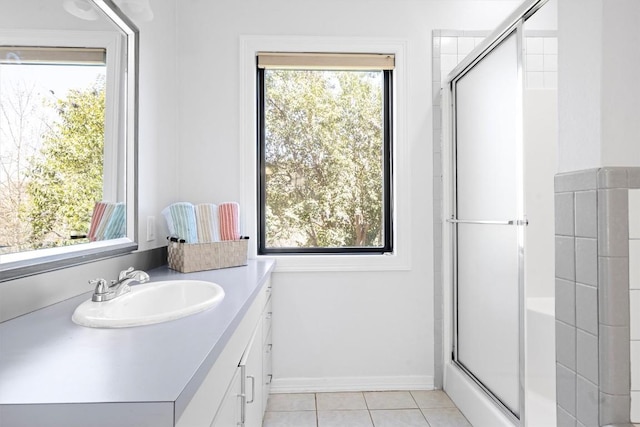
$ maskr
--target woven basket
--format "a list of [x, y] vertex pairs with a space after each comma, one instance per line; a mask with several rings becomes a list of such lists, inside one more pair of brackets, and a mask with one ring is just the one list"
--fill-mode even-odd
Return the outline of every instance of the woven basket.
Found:
[[169, 268], [185, 273], [247, 265], [247, 255], [248, 239], [241, 239], [241, 240], [191, 244], [174, 242], [169, 242], [168, 247], [168, 264]]

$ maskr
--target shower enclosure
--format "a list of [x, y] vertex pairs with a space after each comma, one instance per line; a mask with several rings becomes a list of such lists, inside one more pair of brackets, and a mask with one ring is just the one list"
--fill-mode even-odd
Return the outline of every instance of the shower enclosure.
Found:
[[455, 151], [453, 158], [453, 215], [448, 221], [453, 224], [455, 301], [456, 307], [453, 360], [472, 378], [516, 418], [521, 414], [522, 389], [520, 380], [522, 312], [519, 301], [523, 291], [524, 252], [523, 229], [526, 225], [523, 203], [522, 145], [521, 124], [522, 113], [518, 61], [521, 39], [516, 27], [480, 60], [451, 82], [454, 102], [454, 129]]
[[[525, 425], [526, 397], [526, 285], [530, 276], [527, 272], [527, 256], [529, 233], [528, 204], [535, 203], [534, 198], [527, 195], [527, 169], [533, 165], [525, 159], [525, 107], [526, 103], [524, 53], [525, 24], [548, 0], [532, 0], [526, 2], [448, 75], [444, 88], [449, 128], [448, 156], [450, 160], [445, 180], [450, 187], [445, 232], [449, 239], [451, 250], [448, 260], [452, 293], [451, 306], [452, 331], [450, 338], [452, 367], [476, 390], [491, 402], [506, 424]], [[467, 412], [482, 411], [469, 404]], [[553, 230], [545, 230], [549, 238], [553, 240]], [[544, 192], [552, 197], [553, 185]], [[551, 275], [549, 288], [553, 290], [553, 279]], [[553, 216], [553, 207], [547, 215]]]

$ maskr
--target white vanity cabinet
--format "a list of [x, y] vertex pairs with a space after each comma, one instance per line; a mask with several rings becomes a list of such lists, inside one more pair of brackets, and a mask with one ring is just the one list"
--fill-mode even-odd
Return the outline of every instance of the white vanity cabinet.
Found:
[[215, 417], [212, 427], [234, 427], [239, 425], [238, 420], [241, 420], [242, 415], [241, 410], [242, 404], [241, 399], [243, 398], [242, 391], [242, 373], [239, 366], [236, 370], [232, 380]]
[[273, 313], [272, 309], [271, 288], [269, 287], [266, 294], [267, 298], [263, 312], [262, 321], [262, 348], [263, 357], [262, 362], [263, 366], [262, 371], [262, 408], [263, 414], [266, 409], [269, 394], [273, 377], [272, 366], [272, 356], [273, 346], [271, 326]]
[[[89, 292], [16, 318], [0, 323], [0, 426], [5, 427], [29, 426], [48, 427], [85, 427], [89, 418], [93, 427], [260, 427], [268, 394], [270, 367], [270, 277], [275, 266], [274, 260], [247, 260], [247, 266], [182, 274], [163, 265], [148, 272], [153, 281], [180, 280], [197, 280], [217, 283], [225, 290], [225, 298], [216, 308], [179, 319], [141, 327], [109, 329], [89, 329], [70, 322], [75, 309], [90, 297]], [[114, 352], [118, 354], [116, 363], [103, 364], [97, 371], [94, 361]]]
[[271, 362], [271, 353], [272, 349], [271, 338], [271, 319], [272, 315], [271, 294], [271, 284], [269, 280], [264, 290], [264, 302], [260, 320], [254, 332], [252, 339], [241, 360], [240, 367], [244, 375], [241, 415], [242, 427], [260, 427], [266, 407], [272, 375]]
[[262, 339], [261, 328], [261, 324], [257, 324], [254, 334], [240, 362], [241, 373], [244, 380], [242, 384], [242, 390], [241, 425], [244, 427], [260, 426], [262, 422], [263, 407], [262, 404], [263, 397], [261, 384], [262, 380], [262, 351], [261, 343]]
[[232, 336], [180, 417], [176, 423], [176, 427], [205, 427], [209, 426], [222, 427], [260, 427], [265, 407], [264, 336], [263, 338], [265, 307], [270, 303], [271, 283], [268, 279]]

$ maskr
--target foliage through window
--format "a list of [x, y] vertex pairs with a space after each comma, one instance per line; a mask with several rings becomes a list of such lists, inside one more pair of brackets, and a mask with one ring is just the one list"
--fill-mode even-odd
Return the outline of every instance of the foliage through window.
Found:
[[259, 253], [339, 253], [388, 252], [392, 251], [391, 171], [391, 70], [285, 69], [259, 67], [259, 194]]
[[64, 59], [65, 51], [60, 49], [63, 61], [53, 64], [49, 61], [40, 62], [36, 59], [25, 61], [8, 59], [0, 63], [0, 253], [11, 253], [88, 242], [86, 238], [76, 238], [87, 235], [95, 203], [103, 198], [103, 153], [104, 149], [106, 66], [104, 62], [96, 64], [77, 63]]

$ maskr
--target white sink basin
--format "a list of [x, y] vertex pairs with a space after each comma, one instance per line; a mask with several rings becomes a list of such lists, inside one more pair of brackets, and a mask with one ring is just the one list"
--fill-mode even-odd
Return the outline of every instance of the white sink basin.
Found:
[[119, 328], [153, 324], [173, 320], [203, 311], [214, 307], [222, 301], [225, 294], [223, 288], [212, 282], [189, 280], [177, 280], [153, 282], [132, 286], [131, 291], [112, 300], [103, 302], [86, 301], [79, 305], [74, 312], [72, 319], [75, 323], [84, 326], [98, 328]]

